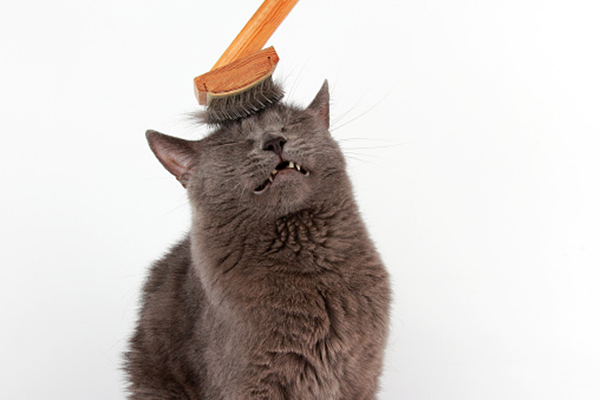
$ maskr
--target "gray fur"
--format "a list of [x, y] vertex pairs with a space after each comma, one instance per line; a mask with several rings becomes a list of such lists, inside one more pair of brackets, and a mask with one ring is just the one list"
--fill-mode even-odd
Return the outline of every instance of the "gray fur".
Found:
[[[130, 399], [299, 399], [304, 400], [375, 399], [387, 335], [390, 292], [388, 276], [359, 216], [341, 151], [329, 133], [329, 96], [326, 82], [315, 99], [305, 110], [277, 103], [251, 117], [224, 124], [203, 140], [190, 142], [149, 131], [147, 135], [151, 147], [161, 162], [187, 189], [193, 216], [191, 233], [154, 265], [145, 287], [139, 321], [126, 356]], [[300, 164], [309, 174], [286, 169], [276, 176], [273, 183], [257, 195], [256, 190], [280, 162], [280, 156], [265, 144], [274, 137], [284, 138], [281, 157]]]

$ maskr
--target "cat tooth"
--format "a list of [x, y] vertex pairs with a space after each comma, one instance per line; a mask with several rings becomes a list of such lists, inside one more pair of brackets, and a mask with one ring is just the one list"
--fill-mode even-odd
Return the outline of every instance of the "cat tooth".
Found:
[[268, 181], [272, 183], [274, 179], [273, 180], [273, 176], [269, 176], [268, 180], [270, 180]]
[[288, 165], [288, 168], [293, 169], [295, 168], [295, 163], [291, 161], [290, 161]]
[[295, 168], [297, 171], [301, 171], [301, 168], [299, 164], [295, 164]]
[[271, 176], [275, 176], [278, 172], [278, 170], [276, 169], [272, 171]]

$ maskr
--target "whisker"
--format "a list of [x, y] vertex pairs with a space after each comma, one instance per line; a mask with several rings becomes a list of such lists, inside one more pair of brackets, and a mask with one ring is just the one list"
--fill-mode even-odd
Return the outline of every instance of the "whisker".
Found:
[[399, 143], [384, 145], [374, 146], [354, 147], [348, 147], [348, 149], [355, 150], [370, 150], [385, 149], [398, 147], [405, 146], [413, 143], [411, 142], [405, 142], [403, 143]]
[[[333, 127], [330, 131], [333, 132], [359, 119], [370, 112], [377, 107], [386, 100], [395, 89], [393, 86], [389, 91], [372, 106], [357, 116], [346, 122], [341, 125]], [[358, 101], [349, 111], [342, 115], [342, 118], [358, 106]], [[337, 125], [337, 119], [335, 123]]]
[[160, 215], [161, 218], [165, 217], [177, 211], [186, 206], [188, 206], [188, 203], [186, 199], [186, 202], [180, 204], [174, 208]]
[[376, 161], [365, 160], [358, 157], [348, 156], [345, 157], [348, 159], [353, 160], [359, 162], [363, 164], [367, 164], [371, 165], [376, 166], [382, 165], [381, 164], [374, 162]]
[[349, 151], [344, 151], [344, 155], [347, 157], [351, 156], [358, 157], [366, 157], [375, 159], [379, 159], [381, 158], [379, 155], [371, 154], [358, 153]]
[[370, 138], [362, 137], [349, 137], [347, 138], [340, 138], [336, 140], [339, 142], [362, 141], [382, 142], [394, 143], [391, 140], [387, 139]]

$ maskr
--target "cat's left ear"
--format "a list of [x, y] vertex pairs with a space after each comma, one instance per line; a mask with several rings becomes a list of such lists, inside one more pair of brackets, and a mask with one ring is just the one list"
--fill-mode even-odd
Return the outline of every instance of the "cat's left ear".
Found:
[[306, 110], [310, 113], [314, 115], [325, 127], [328, 131], [330, 124], [330, 117], [329, 106], [330, 100], [329, 93], [328, 82], [329, 81], [325, 80], [321, 88], [315, 97]]
[[196, 153], [192, 142], [165, 135], [153, 130], [147, 130], [146, 137], [151, 149], [163, 166], [180, 181], [184, 188], [186, 187], [189, 179], [189, 173], [194, 165]]

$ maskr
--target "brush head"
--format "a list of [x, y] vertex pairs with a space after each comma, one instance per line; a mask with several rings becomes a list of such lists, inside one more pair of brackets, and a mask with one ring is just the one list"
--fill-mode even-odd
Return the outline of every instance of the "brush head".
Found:
[[273, 81], [272, 77], [270, 75], [253, 86], [237, 93], [225, 96], [212, 97], [206, 109], [204, 116], [205, 121], [209, 124], [219, 124], [247, 117], [260, 111], [271, 105], [278, 103], [284, 96], [284, 92], [281, 86]]
[[250, 54], [226, 65], [210, 71], [194, 79], [194, 88], [196, 97], [200, 105], [206, 106], [206, 123], [217, 124], [246, 117], [261, 110], [270, 105], [278, 102], [283, 97], [284, 93], [281, 87], [273, 82], [272, 75], [277, 65], [279, 58], [274, 48], [270, 47], [259, 52]]

